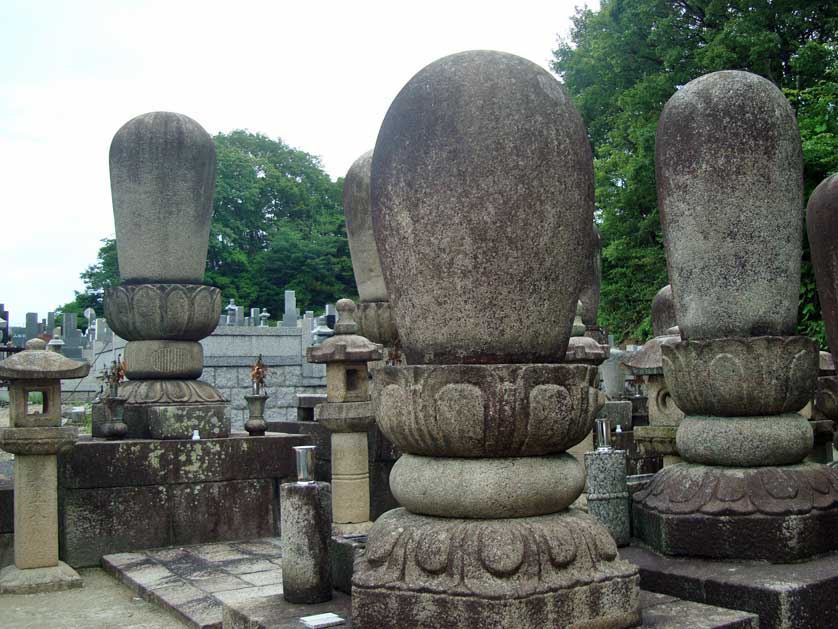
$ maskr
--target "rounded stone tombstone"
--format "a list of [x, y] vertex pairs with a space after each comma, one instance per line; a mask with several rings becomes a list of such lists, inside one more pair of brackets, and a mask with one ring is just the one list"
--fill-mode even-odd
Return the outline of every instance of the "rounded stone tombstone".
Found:
[[347, 236], [351, 257], [353, 270], [361, 302], [382, 302], [388, 299], [376, 243], [373, 234], [370, 209], [370, 170], [373, 152], [370, 150], [359, 157], [351, 166], [345, 177], [343, 192], [344, 208]]
[[834, 352], [838, 350], [838, 174], [833, 174], [818, 185], [810, 197], [807, 207], [807, 229], [820, 303], [830, 349]]
[[598, 309], [600, 301], [602, 266], [601, 260], [602, 242], [600, 233], [595, 224], [592, 224], [592, 240], [591, 255], [588, 260], [585, 269], [579, 299], [582, 305], [578, 313], [586, 326], [596, 326]]
[[215, 146], [209, 134], [196, 122], [185, 115], [168, 112], [153, 112], [138, 116], [128, 122], [115, 134], [110, 147], [110, 173], [120, 277], [126, 282], [201, 283], [205, 270], [215, 182], [216, 164]]
[[370, 186], [373, 227], [386, 283], [407, 361], [412, 364], [443, 363], [556, 363], [564, 358], [579, 293], [581, 275], [591, 255], [591, 226], [593, 219], [593, 158], [582, 119], [557, 80], [536, 64], [511, 54], [491, 51], [469, 51], [442, 58], [422, 69], [401, 90], [384, 118], [373, 154]]
[[668, 284], [659, 290], [653, 299], [651, 310], [651, 314], [653, 333], [655, 337], [668, 335], [670, 329], [677, 326], [677, 322], [671, 285]]
[[803, 189], [801, 143], [794, 114], [786, 98], [772, 82], [743, 71], [722, 71], [705, 75], [688, 83], [668, 101], [658, 123], [656, 145], [657, 188], [669, 275], [673, 290], [677, 320], [684, 339], [700, 339], [794, 334], [797, 317], [801, 251]]

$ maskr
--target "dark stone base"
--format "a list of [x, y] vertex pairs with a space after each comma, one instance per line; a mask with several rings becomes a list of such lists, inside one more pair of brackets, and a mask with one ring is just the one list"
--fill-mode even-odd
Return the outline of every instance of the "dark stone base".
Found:
[[767, 468], [729, 468], [682, 463], [661, 469], [649, 485], [633, 497], [633, 529], [635, 536], [657, 551], [669, 555], [731, 559], [763, 560], [778, 563], [796, 561], [838, 549], [838, 471], [822, 465], [806, 463], [798, 465]]
[[332, 581], [335, 589], [348, 594], [352, 593], [352, 579], [354, 572], [354, 565], [357, 558], [363, 555], [366, 547], [367, 538], [366, 534], [352, 537], [338, 536], [333, 536], [330, 549], [332, 568]]
[[[688, 600], [726, 608], [744, 610], [758, 615], [760, 629], [819, 629], [835, 626], [838, 613], [838, 555], [833, 554], [790, 565], [777, 565], [755, 562], [729, 562], [665, 557], [645, 548], [634, 546], [620, 550], [622, 557], [640, 567], [641, 588]], [[704, 626], [686, 624], [682, 626]]]
[[305, 436], [269, 434], [255, 439], [239, 433], [230, 438], [213, 440], [129, 440], [119, 441], [81, 440], [70, 450], [59, 454], [59, 542], [61, 559], [74, 567], [98, 565], [103, 555], [150, 548], [272, 536], [278, 534], [278, 487], [280, 480], [295, 477], [295, 459], [292, 447], [309, 443]]

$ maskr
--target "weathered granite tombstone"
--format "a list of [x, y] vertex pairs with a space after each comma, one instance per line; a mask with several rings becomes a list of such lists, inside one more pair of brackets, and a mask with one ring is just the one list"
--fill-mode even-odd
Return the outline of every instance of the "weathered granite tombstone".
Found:
[[345, 177], [343, 195], [347, 235], [354, 275], [360, 298], [356, 316], [359, 327], [359, 334], [390, 349], [397, 344], [398, 337], [388, 296], [372, 226], [370, 203], [370, 171], [372, 160], [372, 149], [359, 157], [351, 166]]
[[76, 313], [64, 313], [62, 327], [64, 344], [62, 351], [65, 356], [74, 360], [81, 360], [82, 356], [82, 336], [77, 327], [78, 322]]
[[577, 303], [581, 272], [588, 256], [593, 208], [593, 173], [591, 152], [582, 120], [558, 82], [544, 70], [523, 58], [492, 51], [472, 51], [445, 57], [424, 68], [405, 85], [386, 113], [373, 154], [370, 184], [373, 227], [385, 281], [408, 365], [375, 370], [374, 403], [381, 431], [404, 452], [391, 472], [391, 489], [403, 507], [383, 514], [372, 526], [365, 555], [357, 561], [352, 586], [353, 625], [365, 627], [542, 626], [634, 626], [640, 622], [637, 568], [618, 559], [614, 541], [594, 518], [568, 507], [584, 489], [584, 468], [566, 450], [589, 433], [600, 401], [594, 365], [562, 364]]
[[31, 339], [36, 338], [39, 334], [38, 314], [34, 312], [27, 312], [25, 315], [25, 327], [26, 339], [27, 341]]
[[284, 312], [283, 314], [282, 325], [286, 327], [296, 327], [299, 316], [299, 311], [296, 306], [296, 300], [295, 291], [291, 290], [286, 290], [284, 293]]
[[746, 72], [724, 71], [702, 76], [683, 87], [667, 102], [658, 125], [656, 153], [658, 199], [676, 315], [683, 341], [661, 345], [664, 373], [676, 405], [686, 414], [676, 431], [677, 450], [686, 462], [663, 468], [645, 490], [634, 495], [634, 532], [654, 549], [667, 554], [779, 562], [799, 560], [838, 548], [838, 473], [823, 465], [802, 462], [813, 446], [812, 428], [798, 412], [810, 399], [818, 369], [818, 348], [810, 338], [794, 336], [799, 296], [802, 224], [802, 158], [800, 138], [792, 109], [780, 90], [768, 80]]
[[[61, 378], [82, 378], [88, 374], [91, 365], [71, 360], [56, 352], [46, 350], [46, 342], [36, 338], [27, 341], [25, 350], [0, 362], [0, 379], [10, 381], [10, 427], [0, 430], [0, 448], [15, 455], [14, 498], [14, 564], [0, 571], [0, 593], [34, 593], [81, 587], [81, 578], [71, 567], [59, 560], [59, 540], [56, 454], [62, 449], [70, 447], [78, 438], [78, 428], [61, 426]], [[43, 396], [39, 409], [30, 408], [30, 396], [34, 393]]]
[[[111, 182], [121, 285], [105, 290], [105, 309], [109, 327], [127, 342], [124, 357], [128, 381], [119, 386], [120, 396], [127, 398], [125, 417], [129, 437], [149, 437], [167, 439], [189, 438], [196, 429], [203, 438], [228, 436], [231, 422], [224, 414], [225, 400], [217, 388], [198, 380], [203, 370], [203, 351], [199, 340], [209, 335], [218, 323], [222, 305], [220, 289], [203, 284], [216, 171], [215, 147], [211, 138], [199, 124], [182, 114], [157, 112], [138, 116], [124, 125], [114, 136], [110, 150]], [[242, 320], [243, 307], [235, 307], [237, 322]]]
[[623, 364], [633, 374], [644, 381], [646, 390], [649, 425], [637, 427], [634, 431], [634, 441], [645, 455], [654, 456], [662, 456], [664, 465], [681, 462], [676, 445], [676, 434], [677, 428], [684, 414], [677, 406], [671, 394], [664, 376], [661, 345], [668, 343], [678, 343], [681, 339], [675, 316], [671, 285], [666, 285], [653, 298], [651, 316], [655, 336], [637, 351], [627, 357]]

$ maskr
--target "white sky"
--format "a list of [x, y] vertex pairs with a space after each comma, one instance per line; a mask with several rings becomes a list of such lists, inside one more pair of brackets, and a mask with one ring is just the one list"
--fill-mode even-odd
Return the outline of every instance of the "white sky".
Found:
[[[1, 0], [0, 5], [0, 205], [0, 300], [11, 313], [11, 325], [23, 325], [26, 311], [37, 311], [41, 318], [84, 288], [78, 274], [94, 261], [102, 238], [114, 235], [108, 172], [108, 149], [113, 134], [127, 120], [146, 111], [166, 110], [189, 114], [212, 134], [242, 128], [280, 139], [295, 147], [320, 156], [332, 179], [344, 174], [356, 157], [372, 148], [383, 116], [397, 92], [418, 70], [441, 56], [468, 49], [495, 49], [515, 53], [547, 68], [558, 37], [568, 35], [573, 8], [586, 0], [381, 1], [179, 1]], [[599, 0], [588, 0], [587, 5], [596, 9]]]

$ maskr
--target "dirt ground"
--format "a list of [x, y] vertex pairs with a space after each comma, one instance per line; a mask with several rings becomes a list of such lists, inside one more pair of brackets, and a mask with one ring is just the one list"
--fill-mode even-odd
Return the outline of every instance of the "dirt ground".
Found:
[[84, 581], [84, 588], [51, 593], [24, 595], [0, 594], [0, 626], [4, 629], [93, 629], [129, 628], [134, 629], [179, 629], [187, 626], [160, 608], [135, 596], [133, 592], [96, 567], [78, 570]]

